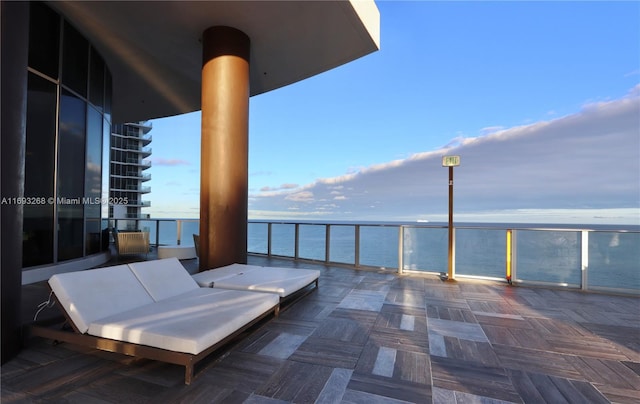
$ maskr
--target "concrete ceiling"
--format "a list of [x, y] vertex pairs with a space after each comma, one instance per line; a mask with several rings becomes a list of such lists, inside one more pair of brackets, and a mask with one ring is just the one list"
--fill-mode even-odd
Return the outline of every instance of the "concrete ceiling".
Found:
[[212, 26], [222, 25], [234, 27], [246, 33], [251, 38], [251, 95], [261, 94], [315, 75], [356, 59], [379, 49], [380, 19], [378, 10], [373, 0], [352, 0], [348, 1], [85, 1], [54, 1], [47, 3], [58, 11], [90, 40], [104, 58], [113, 76], [113, 122], [137, 121], [180, 114], [200, 110], [200, 92], [202, 57], [201, 36], [204, 30]]

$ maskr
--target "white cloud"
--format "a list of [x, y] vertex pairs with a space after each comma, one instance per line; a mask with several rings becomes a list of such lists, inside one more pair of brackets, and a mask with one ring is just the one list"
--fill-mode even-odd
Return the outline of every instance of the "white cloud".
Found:
[[[472, 138], [457, 137], [443, 149], [415, 154], [407, 158], [370, 166], [338, 177], [318, 179], [313, 183], [298, 188], [297, 192], [277, 192], [252, 196], [250, 217], [257, 211], [286, 212], [290, 206], [304, 202], [305, 216], [311, 218], [315, 213], [324, 218], [363, 220], [403, 220], [428, 219], [446, 214], [448, 207], [448, 171], [441, 166], [441, 157], [446, 154], [461, 155], [461, 166], [454, 169], [454, 210], [461, 215], [480, 215], [484, 212], [510, 211], [525, 215], [543, 210], [558, 212], [623, 209], [628, 221], [635, 208], [640, 213], [640, 92], [635, 88], [625, 97], [618, 100], [586, 104], [579, 113], [546, 121], [505, 129], [494, 127], [488, 135]], [[320, 211], [320, 201], [333, 200], [334, 206], [324, 206]], [[339, 198], [334, 192], [340, 186]]]
[[480, 131], [483, 136], [499, 131], [504, 129], [504, 127], [502, 126], [488, 126], [490, 127], [485, 127], [480, 130]]
[[271, 187], [267, 186], [260, 188], [260, 192], [269, 192], [282, 190], [286, 190], [298, 188], [299, 186], [298, 184], [286, 183], [288, 184], [283, 184], [278, 187]]
[[156, 166], [168, 166], [187, 165], [192, 164], [188, 161], [180, 159], [170, 159], [158, 157], [153, 157], [149, 159], [151, 160], [153, 165]]
[[307, 191], [300, 191], [302, 192], [298, 192], [291, 194], [289, 194], [285, 196], [285, 200], [296, 202], [303, 202], [307, 203], [315, 201], [314, 200], [314, 196], [313, 192]]

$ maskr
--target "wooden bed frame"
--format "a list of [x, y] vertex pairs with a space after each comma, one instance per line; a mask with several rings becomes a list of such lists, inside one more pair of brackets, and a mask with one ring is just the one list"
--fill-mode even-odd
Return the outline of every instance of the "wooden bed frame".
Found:
[[[55, 325], [50, 321], [35, 322], [26, 326], [25, 339], [36, 336], [60, 342], [65, 342], [81, 346], [137, 357], [185, 366], [185, 384], [189, 385], [194, 377], [194, 368], [196, 364], [237, 337], [244, 332], [271, 314], [272, 310], [275, 318], [279, 315], [280, 304], [277, 304], [264, 313], [212, 346], [197, 354], [192, 354], [167, 350], [143, 345], [109, 339], [80, 333], [71, 320], [67, 312], [62, 308], [64, 318], [59, 318]], [[64, 330], [65, 325], [71, 326], [72, 330]]]

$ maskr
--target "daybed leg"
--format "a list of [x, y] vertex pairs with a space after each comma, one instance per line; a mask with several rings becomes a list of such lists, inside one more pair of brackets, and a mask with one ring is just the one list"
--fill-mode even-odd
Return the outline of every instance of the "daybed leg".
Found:
[[275, 307], [274, 312], [274, 316], [277, 317], [279, 316], [280, 310], [280, 305], [279, 305]]
[[185, 365], [185, 383], [186, 385], [190, 385], [193, 378], [194, 366], [193, 362]]

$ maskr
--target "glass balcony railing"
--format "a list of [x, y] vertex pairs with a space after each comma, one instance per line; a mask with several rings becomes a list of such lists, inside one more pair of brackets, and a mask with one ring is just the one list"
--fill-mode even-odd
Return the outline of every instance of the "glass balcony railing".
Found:
[[[498, 280], [511, 283], [551, 285], [588, 290], [598, 290], [640, 294], [640, 230], [623, 230], [514, 228], [470, 226], [458, 226], [454, 228], [453, 276]], [[321, 224], [317, 223], [273, 222], [250, 221], [248, 225], [248, 253], [353, 266], [393, 269], [403, 272], [448, 273], [448, 226], [423, 225]]]
[[182, 245], [193, 246], [193, 234], [199, 234], [199, 219], [149, 219], [146, 214], [142, 214], [141, 217], [135, 217], [124, 219], [113, 219], [103, 220], [104, 227], [141, 231], [145, 231], [150, 233], [150, 241], [153, 246], [164, 245]]
[[[456, 226], [454, 230], [453, 277], [487, 279], [518, 284], [540, 285], [635, 294], [640, 295], [640, 230], [610, 230], [570, 228], [561, 229], [524, 227], [512, 228], [483, 226]], [[399, 272], [446, 273], [448, 269], [448, 229], [446, 225], [345, 224], [249, 221], [247, 246], [250, 254], [270, 256], [349, 266], [357, 268], [384, 268]], [[150, 230], [152, 243], [193, 245], [193, 234], [199, 234], [199, 219], [141, 219], [136, 221], [138, 228]]]

